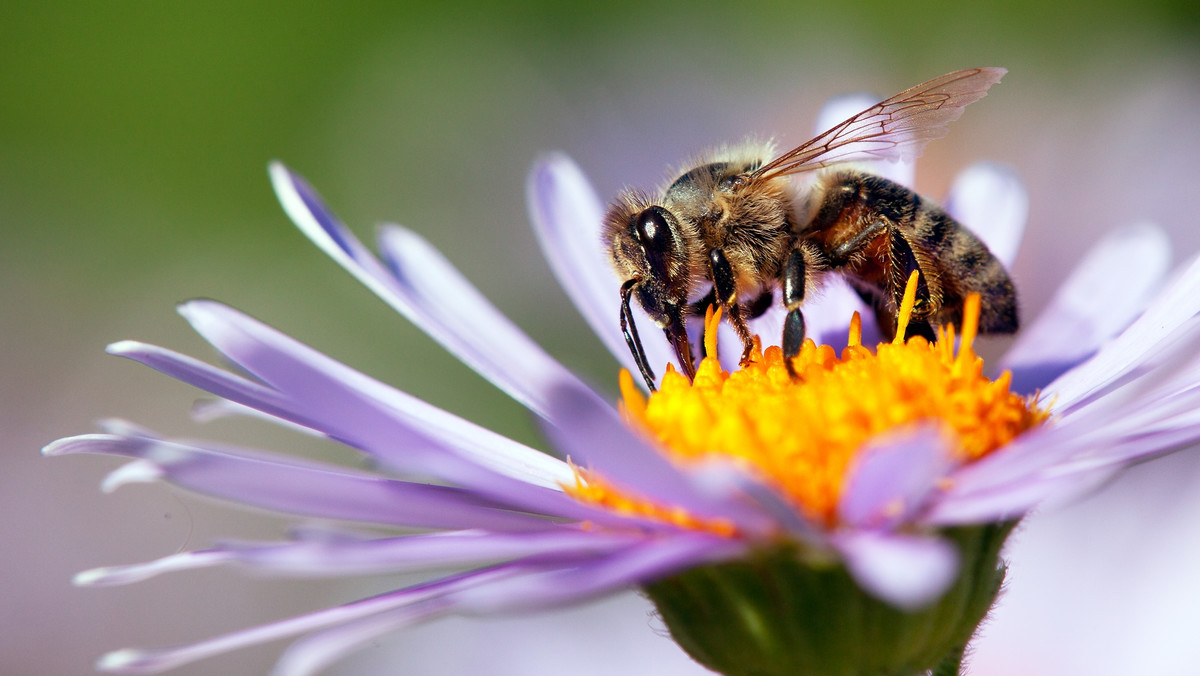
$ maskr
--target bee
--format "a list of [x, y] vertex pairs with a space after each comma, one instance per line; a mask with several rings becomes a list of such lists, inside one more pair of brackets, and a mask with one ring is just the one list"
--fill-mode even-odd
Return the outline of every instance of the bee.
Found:
[[[620, 320], [623, 335], [650, 391], [656, 386], [629, 307], [632, 296], [664, 332], [688, 378], [696, 374], [686, 327], [688, 315], [702, 315], [709, 305], [718, 304], [743, 343], [742, 361], [748, 360], [754, 341], [746, 323], [771, 307], [777, 289], [786, 312], [780, 344], [790, 373], [806, 334], [802, 306], [807, 294], [829, 273], [840, 273], [873, 310], [884, 336], [894, 335], [897, 311], [910, 275], [917, 272], [917, 300], [907, 332], [934, 340], [936, 326], [961, 322], [964, 300], [970, 292], [982, 295], [979, 333], [1013, 333], [1018, 327], [1015, 287], [1004, 268], [979, 239], [938, 206], [898, 183], [847, 165], [852, 161], [912, 159], [930, 140], [942, 136], [967, 105], [979, 99], [1007, 72], [1002, 68], [979, 68], [953, 72], [903, 91], [847, 119], [805, 143], [768, 161], [771, 148], [751, 145], [716, 151], [686, 170], [656, 197], [627, 189], [608, 207], [603, 226], [604, 244], [622, 281]], [[818, 171], [804, 196], [790, 177]]]

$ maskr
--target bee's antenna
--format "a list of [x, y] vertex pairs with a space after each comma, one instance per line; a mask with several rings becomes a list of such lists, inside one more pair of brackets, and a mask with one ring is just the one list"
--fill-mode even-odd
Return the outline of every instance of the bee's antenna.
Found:
[[635, 277], [624, 282], [620, 291], [622, 301], [620, 319], [621, 330], [641, 374], [651, 392], [656, 392], [655, 377], [647, 362], [646, 356], [631, 312], [630, 303], [630, 297], [634, 288], [640, 280]]

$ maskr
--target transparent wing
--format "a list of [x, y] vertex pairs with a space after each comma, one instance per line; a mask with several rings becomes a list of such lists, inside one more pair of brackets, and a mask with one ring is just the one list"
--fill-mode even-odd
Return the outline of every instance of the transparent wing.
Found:
[[949, 124], [961, 115], [965, 106], [985, 96], [988, 89], [1002, 78], [1007, 71], [1003, 68], [977, 68], [956, 71], [915, 86], [881, 102], [847, 119], [807, 142], [783, 154], [760, 168], [750, 176], [753, 180], [770, 178], [820, 169], [841, 162], [872, 160], [908, 160], [918, 156], [928, 141], [945, 135]]

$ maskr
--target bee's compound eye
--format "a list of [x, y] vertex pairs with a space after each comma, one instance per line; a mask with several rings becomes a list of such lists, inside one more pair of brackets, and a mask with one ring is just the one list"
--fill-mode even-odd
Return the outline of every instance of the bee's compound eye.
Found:
[[667, 250], [673, 243], [672, 235], [662, 207], [653, 206], [644, 210], [635, 217], [635, 227], [636, 235], [641, 245], [649, 252], [659, 252]]

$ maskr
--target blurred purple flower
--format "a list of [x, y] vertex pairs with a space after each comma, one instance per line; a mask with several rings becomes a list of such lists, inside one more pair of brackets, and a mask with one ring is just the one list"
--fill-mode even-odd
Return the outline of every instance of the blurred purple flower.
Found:
[[[1200, 439], [1200, 320], [1200, 264], [1192, 262], [1164, 285], [1169, 249], [1161, 232], [1149, 227], [1126, 228], [1101, 241], [1003, 359], [1017, 389], [1051, 402], [1054, 421], [973, 464], [947, 464], [938, 434], [884, 439], [862, 460], [841, 499], [837, 531], [809, 522], [759, 479], [731, 465], [676, 466], [624, 423], [616, 409], [531, 341], [419, 236], [395, 225], [380, 228], [378, 260], [341, 224], [304, 180], [277, 163], [270, 174], [286, 212], [307, 236], [375, 293], [540, 418], [555, 450], [630, 491], [737, 527], [733, 538], [578, 503], [562, 490], [576, 480], [569, 463], [488, 431], [359, 373], [227, 306], [208, 300], [185, 302], [179, 311], [238, 371], [227, 371], [162, 348], [127, 340], [108, 349], [220, 397], [208, 413], [247, 413], [336, 440], [367, 455], [376, 471], [357, 471], [263, 451], [163, 438], [124, 422], [108, 422], [103, 432], [50, 443], [45, 454], [98, 453], [135, 458], [106, 479], [106, 491], [128, 482], [160, 480], [237, 503], [295, 515], [425, 531], [393, 537], [303, 532], [288, 542], [226, 544], [139, 564], [91, 570], [77, 576], [79, 585], [125, 584], [170, 571], [233, 564], [269, 574], [342, 576], [451, 568], [464, 571], [363, 600], [181, 647], [118, 651], [101, 658], [98, 668], [129, 673], [155, 672], [248, 645], [303, 633], [278, 663], [277, 674], [310, 674], [384, 632], [440, 617], [556, 607], [649, 583], [698, 566], [735, 559], [782, 534], [840, 559], [864, 590], [901, 608], [918, 608], [943, 592], [958, 573], [958, 553], [939, 532], [950, 526], [1010, 521], [1045, 501], [1067, 499], [1095, 487], [1128, 465]], [[622, 365], [633, 367], [616, 322], [617, 284], [597, 243], [603, 205], [573, 162], [557, 154], [537, 163], [528, 183], [532, 219], [554, 273], [591, 326]], [[951, 213], [974, 229], [1006, 264], [1011, 264], [1025, 219], [1025, 196], [1019, 182], [1002, 169], [980, 164], [959, 178], [947, 203]], [[840, 341], [857, 298], [835, 282], [807, 311], [814, 337]], [[667, 362], [670, 349], [660, 335], [645, 337], [651, 363]], [[766, 316], [756, 327], [767, 336], [778, 317]], [[899, 501], [910, 508], [898, 516], [890, 509]]]

